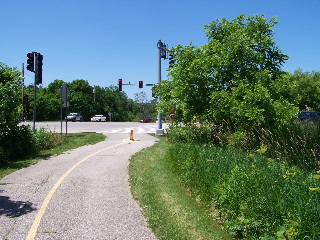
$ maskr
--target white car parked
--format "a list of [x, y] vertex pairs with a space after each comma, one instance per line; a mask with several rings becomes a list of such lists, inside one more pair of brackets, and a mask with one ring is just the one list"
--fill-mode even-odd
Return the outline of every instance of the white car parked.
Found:
[[91, 120], [92, 121], [106, 121], [106, 116], [100, 115], [96, 115], [92, 117]]

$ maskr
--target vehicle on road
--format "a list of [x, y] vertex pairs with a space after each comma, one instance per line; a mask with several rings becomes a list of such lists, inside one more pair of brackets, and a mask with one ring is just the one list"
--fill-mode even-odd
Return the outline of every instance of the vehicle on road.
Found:
[[148, 116], [143, 118], [140, 120], [140, 122], [145, 123], [149, 123], [153, 121], [153, 118]]
[[315, 121], [320, 120], [320, 111], [303, 111], [298, 114], [298, 116], [299, 120], [304, 121]]
[[101, 122], [102, 121], [106, 121], [106, 116], [100, 115], [96, 115], [92, 117], [91, 120], [92, 121], [97, 121]]
[[83, 118], [81, 114], [82, 113], [70, 113], [66, 118], [67, 121], [74, 121], [72, 122], [78, 121], [82, 122]]

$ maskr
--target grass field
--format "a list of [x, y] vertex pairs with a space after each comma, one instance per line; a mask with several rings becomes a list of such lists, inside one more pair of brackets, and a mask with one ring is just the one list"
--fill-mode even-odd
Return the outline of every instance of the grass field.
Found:
[[150, 226], [156, 235], [158, 239], [169, 239], [173, 240], [194, 239], [208, 239], [212, 240], [219, 239], [224, 240], [232, 238], [214, 221], [214, 215], [206, 207], [199, 203], [195, 197], [189, 192], [174, 173], [170, 169], [170, 163], [165, 159], [160, 156], [167, 156], [168, 146], [168, 142], [164, 136], [160, 142], [155, 145], [136, 154], [131, 160], [129, 171], [130, 175], [131, 190], [135, 199], [138, 200], [141, 206]]

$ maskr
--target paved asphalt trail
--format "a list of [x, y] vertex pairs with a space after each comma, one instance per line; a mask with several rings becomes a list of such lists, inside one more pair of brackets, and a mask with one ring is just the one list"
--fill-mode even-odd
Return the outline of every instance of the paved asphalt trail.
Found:
[[17, 171], [0, 180], [0, 238], [9, 240], [32, 239], [57, 239], [61, 240], [112, 239], [130, 240], [139, 239], [156, 239], [146, 223], [137, 204], [132, 198], [128, 181], [128, 168], [130, 156], [139, 151], [154, 144], [158, 139], [146, 134], [135, 134], [134, 138], [141, 141], [129, 141], [129, 134], [108, 134], [107, 140], [94, 145], [84, 146], [44, 160], [37, 164]]

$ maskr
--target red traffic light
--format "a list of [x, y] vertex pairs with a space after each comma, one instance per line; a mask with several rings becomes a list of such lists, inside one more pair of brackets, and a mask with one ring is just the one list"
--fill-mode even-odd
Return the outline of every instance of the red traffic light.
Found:
[[143, 81], [139, 81], [139, 88], [143, 88]]
[[28, 53], [27, 56], [28, 57], [27, 64], [28, 64], [27, 66], [27, 70], [32, 71], [30, 72], [34, 72], [35, 68], [34, 70], [34, 53]]
[[122, 79], [119, 79], [118, 81], [119, 87], [119, 91], [122, 91]]
[[28, 96], [29, 95], [25, 94], [23, 96], [23, 104], [26, 105], [28, 101]]

